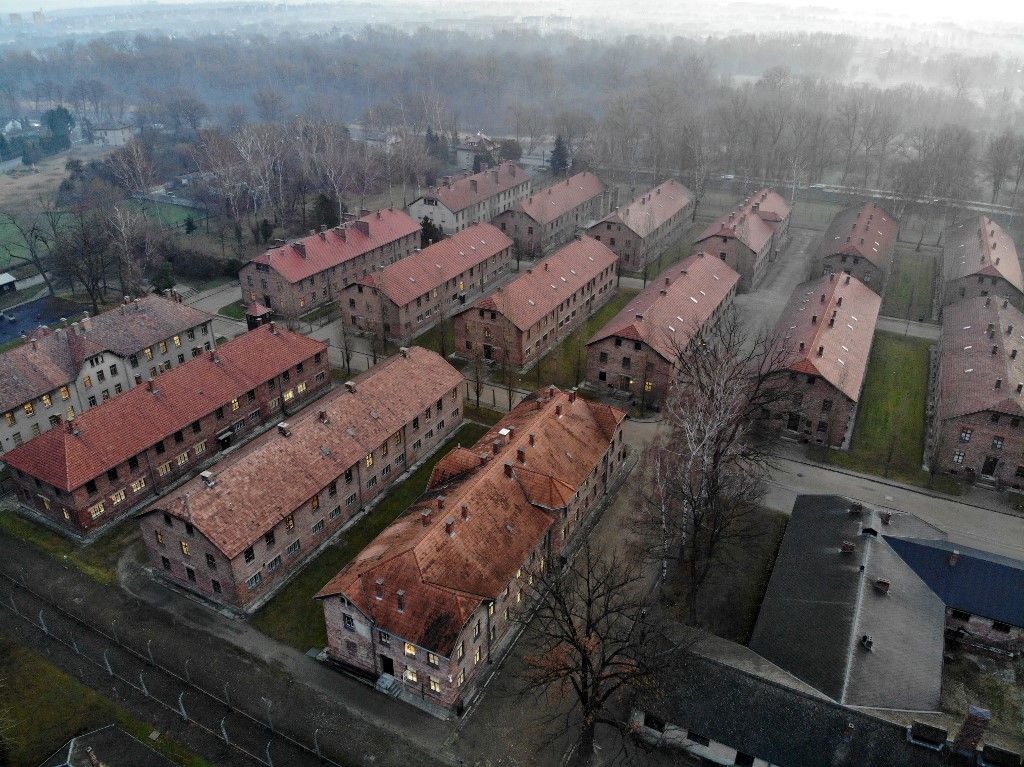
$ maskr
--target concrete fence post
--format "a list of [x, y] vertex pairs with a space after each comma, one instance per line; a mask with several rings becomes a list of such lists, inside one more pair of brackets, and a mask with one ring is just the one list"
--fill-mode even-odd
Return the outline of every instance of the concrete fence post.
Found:
[[50, 635], [50, 632], [47, 625], [45, 621], [44, 614], [42, 609], [40, 609], [39, 614], [39, 624], [41, 628], [45, 634]]
[[226, 745], [231, 745], [227, 731], [225, 721], [227, 717], [223, 717], [220, 723], [220, 728], [222, 737]]
[[186, 710], [184, 706], [184, 696], [185, 692], [183, 691], [179, 694], [178, 701], [178, 711], [182, 718], [187, 721], [188, 717]]
[[266, 747], [265, 751], [266, 755], [266, 762], [269, 767], [273, 767], [273, 763], [270, 751], [271, 741], [268, 741]]
[[103, 656], [104, 664], [109, 675], [113, 677], [113, 672], [111, 664], [108, 656], [108, 652], [105, 648], [103, 651]]
[[143, 674], [140, 670], [139, 677], [140, 687], [143, 693], [146, 697], [150, 697], [149, 694], [148, 689], [144, 681]]

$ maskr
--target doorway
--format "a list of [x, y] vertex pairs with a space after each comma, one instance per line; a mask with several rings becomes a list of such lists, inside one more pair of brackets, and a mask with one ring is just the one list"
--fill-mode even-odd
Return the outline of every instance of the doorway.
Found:
[[392, 659], [384, 654], [380, 654], [382, 673], [394, 676], [394, 663]]
[[984, 462], [981, 473], [982, 475], [991, 477], [995, 474], [999, 459], [997, 457], [987, 456]]
[[787, 429], [791, 431], [799, 431], [800, 423], [800, 417], [799, 413], [794, 412], [790, 412], [787, 419]]

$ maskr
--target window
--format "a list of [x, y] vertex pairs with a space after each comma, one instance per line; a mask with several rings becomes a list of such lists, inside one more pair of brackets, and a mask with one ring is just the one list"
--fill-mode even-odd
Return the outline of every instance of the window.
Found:
[[205, 440], [196, 444], [194, 447], [194, 453], [198, 456], [206, 451], [206, 444]]
[[373, 453], [369, 454], [365, 457], [365, 464], [368, 468], [373, 466], [374, 459], [372, 454]]
[[170, 560], [166, 557], [161, 557], [162, 565], [164, 569], [169, 571], [172, 569]]
[[233, 398], [230, 404], [231, 410], [233, 412], [239, 410], [240, 404], [238, 398]]
[[196, 578], [194, 569], [190, 567], [186, 567], [186, 574], [189, 581], [194, 582], [196, 581]]
[[179, 335], [175, 335], [172, 339], [173, 343], [176, 347], [180, 347], [181, 345], [181, 339]]
[[169, 461], [158, 466], [158, 475], [162, 477], [168, 474], [171, 470], [171, 465]]
[[325, 521], [321, 519], [312, 526], [311, 530], [313, 534], [317, 534], [323, 531], [325, 525]]
[[161, 354], [166, 354], [168, 350], [168, 346], [166, 341], [160, 341], [158, 345], [159, 346], [159, 350]]
[[162, 531], [157, 530], [155, 533], [155, 539], [159, 545], [164, 545], [164, 537]]
[[125, 500], [126, 496], [124, 489], [116, 491], [111, 497], [112, 505], [117, 505]]
[[969, 428], [963, 428], [960, 435], [960, 441], [964, 443], [970, 442], [973, 430]]
[[439, 694], [443, 691], [441, 685], [439, 681], [433, 677], [429, 677], [430, 691]]
[[465, 650], [464, 642], [461, 642], [457, 650], [457, 660], [461, 661], [464, 658]]
[[220, 594], [222, 590], [219, 581], [215, 580], [212, 580], [211, 583], [214, 593]]
[[307, 387], [305, 382], [301, 382], [297, 384], [296, 390], [298, 394], [302, 394], [306, 391]]
[[427, 664], [435, 668], [438, 668], [440, 664], [439, 656], [432, 652], [428, 652], [427, 659]]
[[182, 466], [188, 462], [189, 453], [186, 451], [177, 455], [175, 460], [178, 466]]
[[738, 751], [734, 760], [734, 764], [737, 767], [753, 767], [754, 763], [754, 756]]
[[42, 394], [41, 400], [43, 405], [48, 408], [52, 406], [52, 397], [48, 394]]
[[285, 529], [288, 531], [293, 531], [295, 523], [294, 520], [294, 515], [290, 514], [285, 520]]
[[187, 556], [190, 556], [190, 547], [188, 541], [180, 540], [180, 546], [182, 553]]
[[320, 508], [320, 500], [318, 495], [312, 497], [311, 502], [311, 508], [315, 510]]
[[404, 647], [404, 652], [407, 657], [416, 658], [416, 646], [408, 642], [405, 642]]
[[970, 621], [971, 615], [969, 612], [953, 609], [955, 610], [951, 610], [951, 616], [955, 619], [964, 622]]
[[998, 621], [992, 621], [992, 629], [997, 632], [1004, 633], [1009, 633], [1011, 629], [1010, 625], [1004, 622]]
[[965, 457], [965, 453], [962, 451], [955, 451], [952, 460], [954, 464], [963, 464]]
[[163, 514], [164, 523], [168, 528], [173, 527], [173, 518], [167, 513]]
[[282, 561], [281, 556], [277, 555], [268, 565], [269, 571], [273, 572], [277, 570], [281, 567]]
[[337, 482], [333, 482], [328, 486], [328, 491], [329, 497], [333, 497], [337, 495]]
[[60, 387], [59, 391], [60, 399], [67, 401], [70, 397], [70, 388], [67, 385]]
[[247, 585], [250, 590], [254, 590], [261, 584], [262, 580], [262, 573], [256, 573], [247, 580]]
[[346, 505], [351, 507], [355, 505], [357, 498], [357, 494], [353, 493], [346, 498]]
[[287, 555], [292, 556], [296, 555], [299, 551], [301, 546], [300, 541], [296, 540], [289, 545], [286, 551]]
[[417, 682], [417, 673], [415, 669], [411, 667], [407, 667], [405, 671], [405, 677], [407, 681], [412, 682]]
[[479, 664], [481, 657], [481, 651], [480, 647], [476, 647], [474, 653], [474, 664]]
[[693, 731], [689, 731], [687, 735], [689, 740], [703, 746], [710, 746], [710, 739]]
[[162, 440], [155, 444], [155, 451], [158, 455], [166, 453], [166, 448]]
[[216, 569], [217, 565], [216, 561], [213, 555], [208, 552], [205, 557], [206, 563], [209, 569], [214, 570]]
[[383, 631], [378, 631], [378, 641], [380, 645], [385, 646], [389, 646], [390, 642], [390, 636], [387, 632]]
[[378, 482], [378, 479], [376, 475], [371, 476], [367, 482], [367, 488], [371, 488], [376, 486]]
[[249, 547], [244, 550], [244, 561], [247, 563], [251, 563], [254, 559], [254, 550], [252, 546]]
[[461, 686], [465, 680], [465, 673], [463, 669], [460, 669], [459, 673], [457, 677], [457, 684]]
[[294, 399], [294, 390], [290, 389], [283, 394], [283, 402], [289, 402]]
[[145, 478], [139, 478], [131, 483], [131, 487], [132, 491], [137, 493], [141, 491], [145, 488], [146, 484]]

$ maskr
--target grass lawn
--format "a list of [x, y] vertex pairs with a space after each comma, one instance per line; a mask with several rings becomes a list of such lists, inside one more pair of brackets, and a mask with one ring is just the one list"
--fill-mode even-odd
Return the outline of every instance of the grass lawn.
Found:
[[404, 512], [422, 493], [434, 465], [456, 444], [472, 445], [487, 431], [487, 427], [468, 422], [408, 478], [394, 486], [369, 514], [348, 530], [336, 544], [324, 550], [312, 561], [306, 564], [300, 574], [290, 582], [252, 618], [253, 624], [266, 635], [304, 651], [312, 648], [323, 648], [327, 641], [322, 607], [313, 597], [329, 580], [390, 523]]
[[13, 767], [35, 767], [77, 735], [111, 724], [116, 724], [183, 767], [214, 767], [211, 763], [192, 754], [180, 744], [163, 735], [156, 741], [149, 740], [147, 735], [155, 729], [152, 725], [138, 719], [103, 696], [83, 685], [33, 651], [0, 637], [0, 677], [10, 694], [0, 695], [0, 725], [7, 725], [8, 729], [0, 726], [0, 754], [7, 750], [5, 765]]
[[925, 420], [929, 366], [929, 341], [880, 331], [875, 336], [849, 451], [817, 451], [818, 457], [831, 464], [957, 494], [959, 486], [943, 477], [933, 478], [921, 469], [924, 448]]
[[477, 407], [467, 402], [464, 406], [464, 414], [467, 419], [491, 426], [495, 425], [506, 414], [504, 413], [483, 407]]
[[245, 321], [245, 308], [241, 301], [235, 301], [224, 306], [217, 310], [217, 314], [236, 320], [241, 321]]
[[897, 247], [891, 274], [886, 287], [880, 314], [903, 319], [919, 320], [930, 318], [932, 307], [932, 290], [936, 258], [933, 252], [915, 253], [911, 247]]
[[442, 326], [436, 325], [412, 339], [411, 344], [412, 345], [432, 350], [440, 354], [442, 347], [442, 340], [446, 341], [444, 346], [447, 353], [450, 354], [454, 351], [454, 325], [452, 321], [445, 322], [442, 335]]
[[587, 341], [622, 309], [640, 291], [629, 289], [620, 289], [614, 297], [560, 343], [545, 354], [534, 367], [522, 374], [517, 373], [514, 383], [515, 388], [533, 390], [544, 385], [553, 384], [563, 389], [568, 389], [576, 386], [585, 374]]
[[54, 558], [78, 569], [98, 582], [109, 585], [115, 583], [117, 561], [124, 549], [139, 536], [139, 531], [130, 519], [97, 540], [85, 546], [77, 546], [67, 539], [39, 524], [20, 516], [6, 508], [0, 512], [0, 533], [25, 542]]

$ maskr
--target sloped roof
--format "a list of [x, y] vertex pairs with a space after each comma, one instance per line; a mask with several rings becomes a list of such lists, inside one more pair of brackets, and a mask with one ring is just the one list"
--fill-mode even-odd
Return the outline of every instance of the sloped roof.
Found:
[[327, 351], [324, 343], [278, 327], [272, 323], [259, 327], [155, 377], [150, 384], [140, 385], [77, 416], [72, 423], [45, 432], [3, 455], [7, 464], [62, 490], [72, 491], [109, 469], [119, 465], [162, 439], [318, 352]]
[[294, 283], [355, 258], [402, 238], [420, 231], [420, 225], [403, 211], [389, 208], [376, 211], [353, 221], [268, 250], [252, 259], [252, 263], [265, 264], [290, 282]]
[[1019, 291], [1024, 292], [1024, 281], [1015, 243], [1002, 227], [987, 216], [981, 215], [964, 223], [947, 233], [944, 251], [944, 277], [946, 281], [972, 276], [993, 276], [1002, 277]]
[[797, 286], [775, 329], [776, 334], [785, 345], [784, 367], [795, 372], [821, 376], [853, 401], [858, 402], [866, 370], [882, 298], [857, 279], [848, 275], [826, 275]]
[[[464, 377], [434, 351], [411, 347], [407, 356], [400, 354], [378, 364], [355, 379], [355, 391], [336, 390], [288, 420], [288, 437], [273, 429], [216, 464], [212, 488], [201, 478], [193, 479], [150, 507], [189, 521], [229, 558], [233, 558], [360, 460], [378, 448], [417, 415], [460, 384]], [[345, 493], [339, 493], [339, 504]]]
[[75, 324], [69, 328], [50, 329], [44, 326], [36, 329], [28, 341], [0, 356], [0, 411], [9, 410], [75, 380], [85, 360], [106, 350], [124, 357], [211, 320], [212, 316], [187, 304], [151, 294]]
[[834, 254], [859, 256], [866, 259], [878, 267], [882, 267], [887, 263], [894, 248], [899, 227], [891, 215], [872, 201], [860, 207], [849, 207], [837, 213], [823, 239], [821, 252], [823, 257]]
[[[796, 499], [750, 642], [751, 649], [838, 702], [853, 706], [924, 711], [937, 709], [939, 703], [946, 608], [935, 594], [889, 546], [884, 535], [936, 535], [938, 531], [909, 514], [887, 510], [888, 522], [880, 509], [862, 505], [860, 512], [851, 511], [853, 502], [841, 496], [801, 496]], [[888, 594], [875, 587], [877, 579], [890, 581]], [[853, 542], [855, 550], [848, 554], [841, 551], [843, 541]], [[874, 642], [870, 651], [860, 644], [866, 634]]]
[[[599, 464], [618, 423], [626, 416], [622, 411], [548, 387], [527, 398], [477, 442], [471, 452], [487, 457], [472, 469], [460, 448], [460, 466], [465, 468], [449, 481], [437, 476], [427, 493], [371, 543], [318, 593], [320, 598], [343, 594], [384, 630], [449, 658], [465, 621], [483, 600], [496, 599], [556, 519], [547, 509], [563, 504]], [[396, 593], [404, 591], [405, 609], [398, 611]], [[377, 600], [374, 589], [380, 581], [384, 597]], [[505, 464], [511, 465], [511, 476], [506, 475]], [[521, 448], [525, 461], [516, 459]]]
[[513, 281], [473, 304], [463, 311], [492, 310], [500, 312], [518, 328], [524, 330], [532, 326], [603, 270], [617, 263], [618, 256], [606, 246], [590, 237], [582, 236], [571, 241], [517, 276]]
[[144, 743], [115, 725], [108, 725], [97, 730], [76, 736], [44, 763], [40, 767], [91, 767], [90, 754], [94, 755], [104, 767], [176, 767], [176, 763], [167, 758]]
[[720, 259], [699, 252], [665, 270], [588, 341], [588, 345], [614, 336], [644, 342], [666, 360], [674, 360], [678, 350], [685, 348], [739, 281], [739, 275]]
[[1024, 355], [1015, 352], [1024, 351], [1024, 315], [1000, 296], [966, 299], [943, 309], [939, 385], [938, 417], [942, 420], [988, 410], [1020, 416], [1024, 413], [1024, 394], [1016, 389], [1024, 382]]
[[963, 610], [977, 616], [1004, 622], [1024, 629], [1024, 561], [956, 544], [945, 539], [893, 538], [886, 536], [887, 542], [949, 608]]
[[547, 224], [585, 202], [603, 193], [607, 187], [592, 173], [582, 172], [535, 192], [526, 199], [521, 201], [515, 206], [539, 224]]
[[622, 223], [640, 237], [646, 237], [659, 228], [674, 215], [687, 208], [693, 201], [693, 196], [689, 189], [675, 181], [670, 179], [631, 201], [602, 219], [595, 227], [605, 223]]
[[527, 172], [510, 160], [493, 167], [471, 175], [465, 175], [452, 180], [449, 184], [430, 189], [427, 196], [435, 197], [452, 212], [456, 213], [482, 201], [530, 181]]
[[497, 228], [489, 223], [479, 223], [470, 226], [386, 267], [363, 278], [359, 283], [381, 289], [387, 297], [398, 306], [402, 306], [512, 246], [512, 240]]
[[770, 189], [762, 189], [744, 200], [734, 212], [722, 216], [710, 224], [695, 240], [695, 244], [699, 244], [714, 236], [737, 238], [752, 251], [757, 252], [771, 239], [779, 223], [790, 215], [790, 206], [781, 195]]

